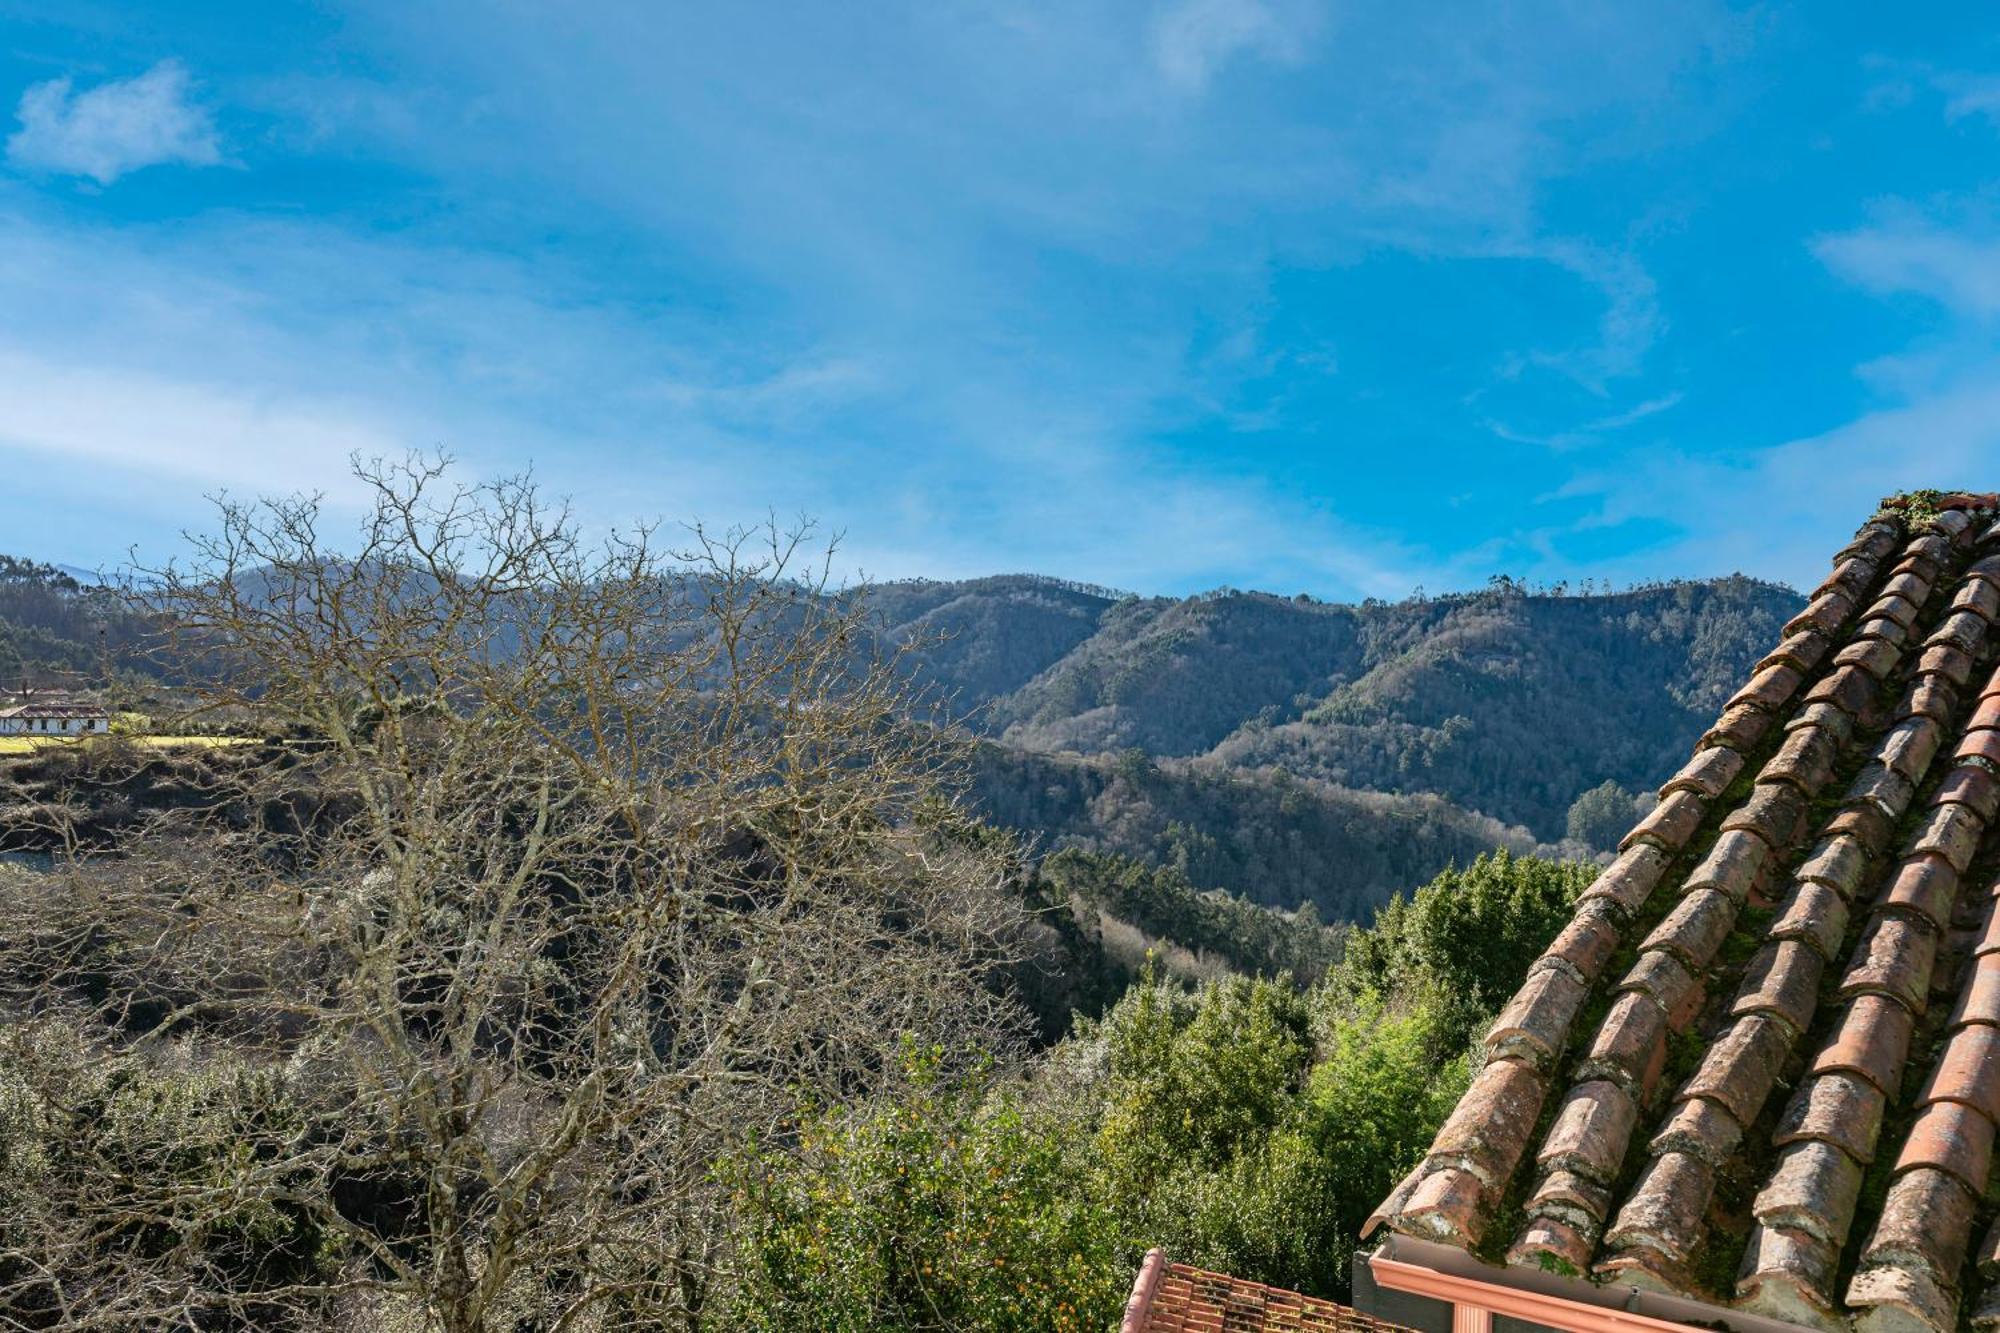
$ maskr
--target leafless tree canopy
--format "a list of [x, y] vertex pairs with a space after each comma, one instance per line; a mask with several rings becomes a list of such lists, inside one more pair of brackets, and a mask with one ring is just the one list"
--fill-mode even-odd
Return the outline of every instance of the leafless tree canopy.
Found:
[[219, 531], [149, 585], [181, 659], [201, 663], [208, 706], [254, 717], [272, 741], [210, 755], [206, 798], [149, 814], [142, 835], [0, 883], [0, 984], [0, 1327], [436, 1327], [444, 1330], [699, 1327], [729, 1272], [728, 1217], [712, 1168], [744, 1143], [777, 1139], [802, 1101], [855, 1094], [888, 1079], [896, 1041], [992, 1040], [1011, 1019], [981, 980], [1014, 926], [997, 857], [950, 812], [957, 739], [924, 721], [894, 662], [876, 655], [854, 597], [836, 594], [794, 534], [693, 532], [685, 550], [662, 551], [649, 531], [591, 543], [527, 481], [458, 486], [441, 464], [362, 468], [373, 502], [356, 542], [330, 537], [314, 500], [222, 506]]

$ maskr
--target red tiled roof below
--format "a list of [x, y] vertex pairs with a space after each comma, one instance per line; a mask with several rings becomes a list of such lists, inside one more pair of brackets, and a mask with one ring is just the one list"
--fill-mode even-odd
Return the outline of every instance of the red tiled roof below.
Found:
[[1150, 1251], [1139, 1273], [1120, 1333], [1276, 1333], [1295, 1330], [1308, 1333], [1408, 1333], [1401, 1328], [1329, 1301], [1176, 1263], [1167, 1263], [1159, 1250]]

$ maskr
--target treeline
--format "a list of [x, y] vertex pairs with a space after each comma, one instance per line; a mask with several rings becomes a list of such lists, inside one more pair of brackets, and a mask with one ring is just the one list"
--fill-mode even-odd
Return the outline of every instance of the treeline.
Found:
[[98, 685], [121, 675], [150, 673], [152, 666], [144, 654], [150, 625], [148, 618], [133, 612], [113, 589], [84, 583], [54, 566], [0, 553], [0, 688], [11, 688], [25, 680], [30, 684], [69, 680]]
[[1282, 769], [1244, 770], [1201, 761], [1153, 759], [1138, 749], [1103, 757], [1045, 756], [991, 745], [980, 747], [970, 795], [975, 811], [997, 824], [1027, 832], [1047, 850], [1074, 848], [1118, 854], [1174, 869], [1196, 888], [1228, 889], [1259, 905], [1290, 909], [1309, 905], [1324, 922], [1364, 921], [1394, 892], [1498, 846], [1521, 852], [1547, 850], [1525, 831], [1464, 810], [1436, 796], [1355, 791], [1292, 775]]
[[[1528, 852], [1574, 835], [1596, 848], [1618, 816], [1569, 818], [1573, 804], [1595, 787], [1643, 793], [1674, 767], [1798, 602], [1790, 591], [1743, 578], [1653, 585], [1616, 594], [1564, 595], [1504, 581], [1475, 593], [1348, 606], [1230, 590], [1183, 600], [1121, 596], [1105, 589], [1028, 575], [951, 582], [903, 581], [836, 596], [865, 610], [870, 633], [856, 639], [857, 669], [885, 654], [912, 685], [993, 743], [980, 761], [975, 797], [984, 814], [1047, 848], [1101, 849], [1176, 868], [1198, 887], [1227, 887], [1284, 908], [1310, 904], [1327, 921], [1363, 921], [1390, 892], [1495, 845]], [[28, 560], [0, 558], [0, 681], [41, 670], [145, 684], [155, 665], [142, 653], [151, 618], [132, 615], [113, 595]], [[773, 614], [796, 619], [817, 594], [802, 594]]]

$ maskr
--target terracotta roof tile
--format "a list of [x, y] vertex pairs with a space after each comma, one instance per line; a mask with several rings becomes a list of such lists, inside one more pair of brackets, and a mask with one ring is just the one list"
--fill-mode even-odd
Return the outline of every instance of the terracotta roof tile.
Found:
[[1685, 892], [1674, 908], [1642, 942], [1641, 949], [1669, 951], [1693, 967], [1705, 968], [1715, 957], [1736, 921], [1738, 902], [1733, 896], [1716, 889], [1704, 888]]
[[1995, 1125], [1983, 1113], [1960, 1102], [1943, 1101], [1924, 1107], [1912, 1125], [1894, 1167], [1899, 1173], [1915, 1167], [1931, 1167], [1952, 1174], [1970, 1189], [1983, 1190], [1990, 1169]]
[[1806, 802], [1795, 786], [1785, 782], [1759, 780], [1744, 803], [1726, 815], [1721, 826], [1725, 832], [1742, 830], [1758, 834], [1769, 848], [1783, 850], [1794, 841], [1805, 813]]
[[1809, 1326], [1838, 1326], [1838, 1312], [1830, 1296], [1840, 1249], [1823, 1238], [1791, 1227], [1760, 1224], [1753, 1226], [1735, 1288], [1745, 1309]]
[[1898, 1000], [1913, 1013], [1923, 1012], [1937, 940], [1937, 928], [1924, 921], [1881, 914], [1871, 920], [1840, 983], [1841, 993], [1849, 998], [1872, 992]]
[[1809, 1068], [1815, 1073], [1851, 1072], [1866, 1077], [1885, 1093], [1896, 1092], [1914, 1028], [1914, 1018], [1906, 1005], [1880, 995], [1864, 994], [1856, 998], [1839, 1020]]
[[1686, 1097], [1677, 1102], [1671, 1115], [1647, 1147], [1656, 1154], [1677, 1151], [1691, 1153], [1718, 1167], [1723, 1165], [1741, 1142], [1743, 1131], [1741, 1123], [1720, 1103], [1700, 1097]]
[[1803, 1081], [1787, 1107], [1772, 1140], [1779, 1146], [1813, 1139], [1836, 1146], [1864, 1165], [1872, 1161], [1887, 1100], [1882, 1090], [1866, 1078], [1847, 1072], [1833, 1072]]
[[1121, 1327], [1121, 1333], [1404, 1333], [1398, 1327], [1326, 1300], [1176, 1263], [1166, 1264], [1159, 1251], [1152, 1251], [1141, 1269]]
[[1837, 892], [1820, 882], [1802, 879], [1797, 881], [1780, 906], [1770, 929], [1772, 939], [1794, 939], [1808, 944], [1824, 959], [1833, 959], [1845, 935], [1849, 917], [1847, 905]]
[[[1688, 875], [1683, 887], [1685, 893], [1701, 888], [1713, 889], [1740, 903], [1749, 895], [1751, 889], [1770, 862], [1772, 854], [1771, 842], [1753, 828], [1741, 825], [1725, 830]], [[1767, 815], [1774, 821], [1791, 817], [1790, 806], [1772, 809], [1777, 803], [1766, 801], [1759, 808], [1759, 815]]]
[[1489, 1049], [1499, 1055], [1516, 1055], [1539, 1065], [1550, 1064], [1563, 1047], [1571, 1023], [1588, 994], [1587, 985], [1568, 972], [1554, 968], [1535, 971], [1499, 1016], [1486, 1038]]
[[1615, 1178], [1637, 1117], [1636, 1103], [1625, 1088], [1605, 1079], [1576, 1085], [1564, 1101], [1537, 1157], [1543, 1168], [1570, 1170], [1605, 1183]]
[[1597, 978], [1618, 946], [1620, 934], [1611, 906], [1601, 902], [1581, 904], [1576, 915], [1545, 951], [1532, 970], [1551, 968], [1564, 971], [1586, 984]]
[[1942, 1049], [1938, 1061], [1919, 1094], [1918, 1105], [1924, 1105], [1940, 1100], [1958, 1101], [1977, 1109], [1989, 1120], [2000, 1119], [2000, 1027], [1981, 1024], [1963, 1026], [1953, 1033]]
[[1970, 1241], [1975, 1195], [1953, 1174], [1937, 1168], [1920, 1167], [1901, 1173], [1891, 1185], [1879, 1221], [1862, 1255], [1863, 1265], [1890, 1264], [1921, 1271], [1943, 1286], [1954, 1287]]
[[1990, 823], [2000, 811], [2000, 778], [1982, 767], [1961, 766], [1956, 768], [1943, 780], [1933, 799], [1935, 803], [1957, 802], [1968, 805], [1984, 820]]
[[1525, 1061], [1495, 1058], [1477, 1074], [1455, 1110], [1438, 1132], [1432, 1155], [1466, 1169], [1489, 1187], [1504, 1184], [1527, 1147], [1546, 1089], [1544, 1079]]
[[1955, 1027], [1970, 1023], [2000, 1025], [2000, 955], [1988, 954], [1975, 959], [1967, 979], [1950, 1013], [1948, 1027]]
[[1863, 1177], [1861, 1165], [1843, 1149], [1819, 1140], [1804, 1140], [1781, 1148], [1775, 1169], [1752, 1205], [1756, 1218], [1767, 1225], [1784, 1226], [1807, 1232], [1835, 1245], [1844, 1244], [1853, 1219]]
[[1628, 846], [1613, 863], [1602, 872], [1579, 899], [1585, 903], [1600, 901], [1608, 907], [1629, 915], [1644, 905], [1659, 882], [1669, 859], [1665, 850], [1651, 842], [1635, 842]]
[[1689, 1260], [1702, 1236], [1702, 1220], [1715, 1185], [1714, 1167], [1691, 1152], [1669, 1151], [1652, 1158], [1605, 1237], [1605, 1243], [1614, 1249], [1651, 1248], [1682, 1264]]
[[[1837, 557], [1832, 572], [1630, 835], [1496, 1025], [1489, 1051], [1514, 1073], [1481, 1072], [1447, 1135], [1379, 1212], [1392, 1228], [1473, 1248], [1500, 1215], [1525, 1219], [1491, 1251], [1532, 1269], [1551, 1259], [1617, 1283], [1679, 1291], [1814, 1326], [1866, 1333], [1948, 1333], [1964, 1308], [2000, 1327], [2000, 1235], [1982, 1245], [1983, 1275], [1965, 1293], [1956, 1289], [2000, 1120], [2000, 836], [1987, 837], [2000, 814], [2000, 523], [1989, 522], [1994, 497], [1969, 497], [1922, 531], [1904, 531], [1903, 511], [1885, 508]], [[1752, 1220], [1728, 1225], [1717, 1179], [1741, 1181]], [[1664, 1082], [1670, 1034], [1695, 1065], [1678, 1085]], [[1521, 1088], [1519, 1108], [1497, 1114], [1496, 1079]], [[1718, 1258], [1737, 1275], [1726, 1291], [1712, 1288]], [[1628, 937], [1637, 944], [1622, 972], [1608, 966]]]
[[1691, 792], [1678, 790], [1660, 801], [1627, 836], [1621, 846], [1621, 851], [1639, 843], [1649, 843], [1669, 851], [1677, 850], [1684, 845], [1701, 822], [1706, 812], [1706, 802]]
[[1729, 747], [1717, 745], [1698, 751], [1687, 764], [1660, 788], [1662, 798], [1675, 791], [1686, 790], [1708, 799], [1719, 797], [1745, 765], [1742, 755]]

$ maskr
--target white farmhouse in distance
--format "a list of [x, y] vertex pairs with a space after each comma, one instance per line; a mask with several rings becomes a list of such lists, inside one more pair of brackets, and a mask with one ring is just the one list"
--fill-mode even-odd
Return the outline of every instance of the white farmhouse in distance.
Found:
[[107, 711], [100, 705], [67, 697], [40, 698], [30, 697], [0, 708], [0, 735], [78, 736], [108, 732], [110, 719]]

